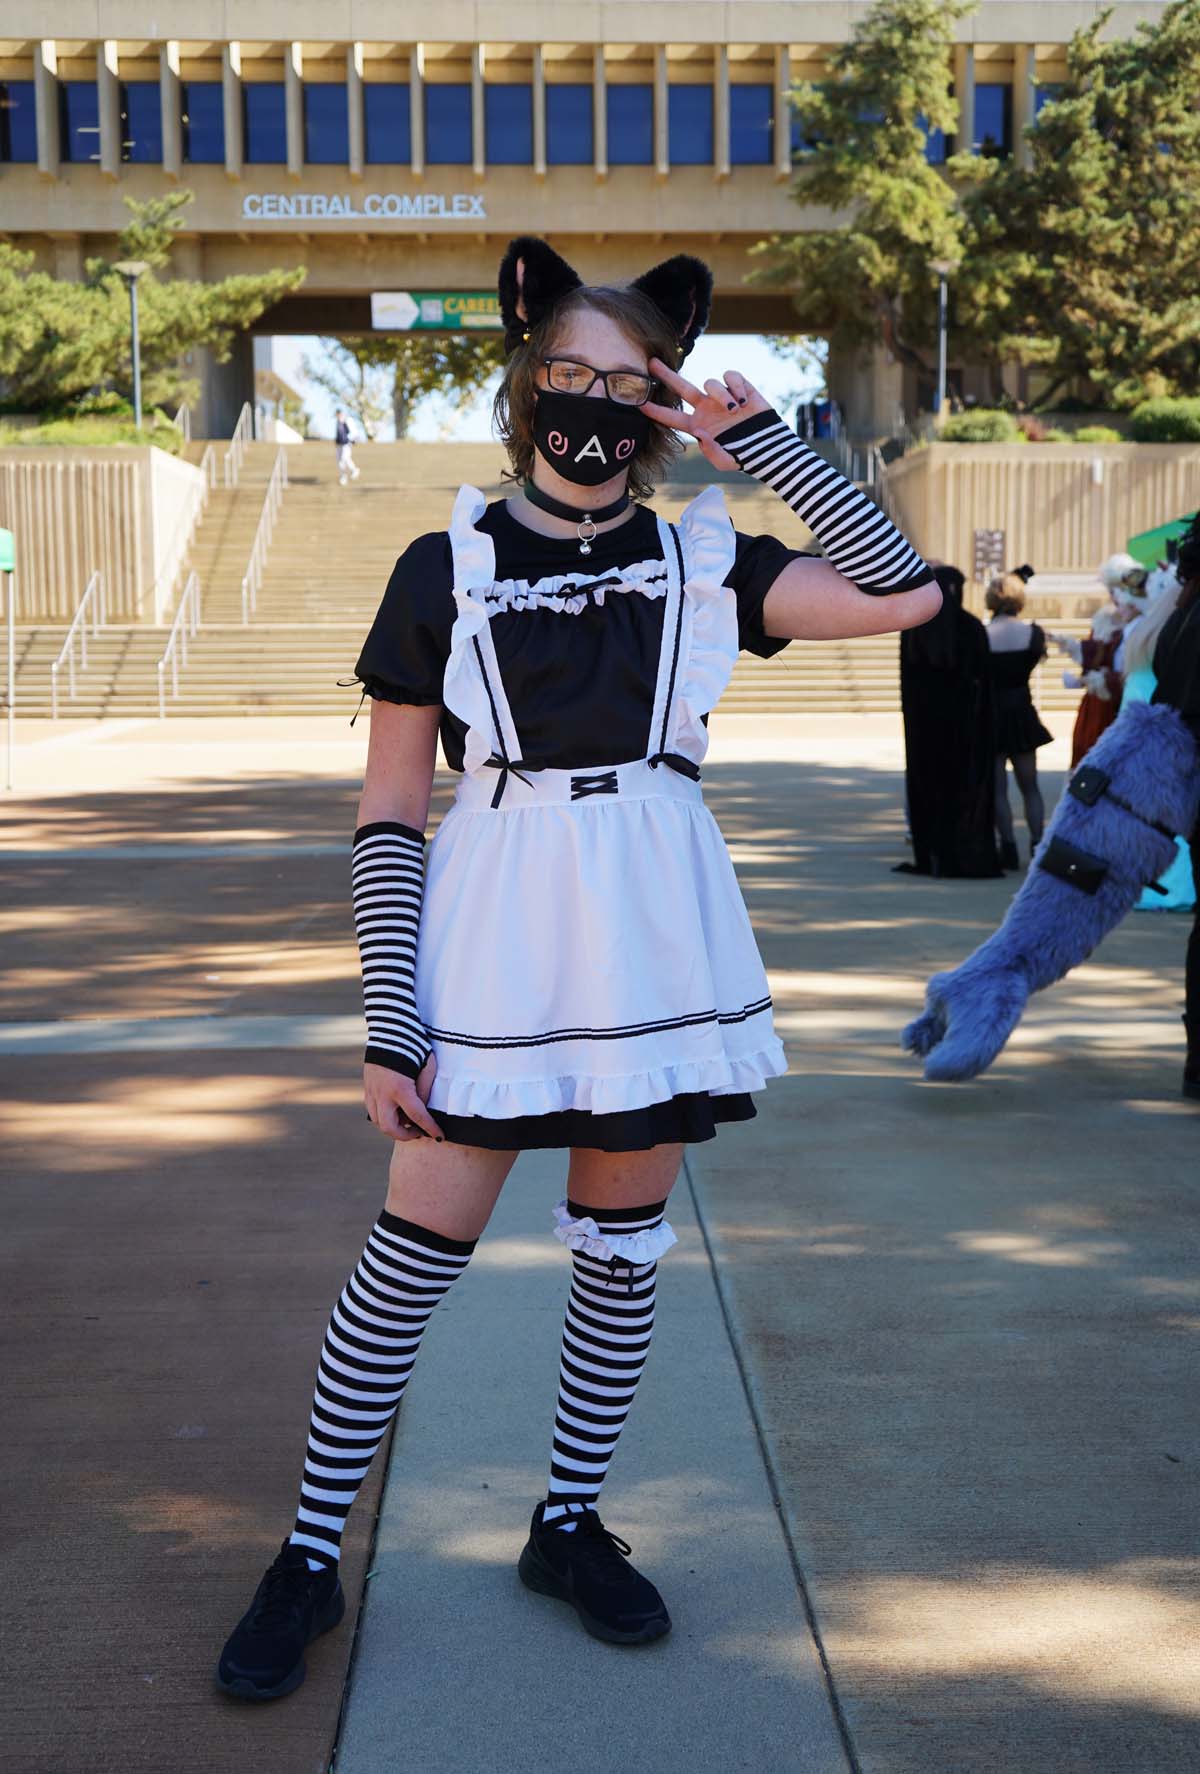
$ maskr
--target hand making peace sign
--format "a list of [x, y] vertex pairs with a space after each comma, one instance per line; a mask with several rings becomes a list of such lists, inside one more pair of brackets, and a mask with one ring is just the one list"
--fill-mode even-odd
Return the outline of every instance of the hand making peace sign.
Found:
[[772, 410], [770, 402], [738, 371], [724, 371], [724, 380], [706, 379], [703, 391], [680, 375], [659, 358], [651, 356], [648, 367], [652, 374], [691, 404], [692, 411], [662, 406], [648, 400], [640, 408], [650, 419], [672, 429], [686, 432], [696, 438], [702, 455], [717, 469], [736, 469], [740, 464], [716, 442], [720, 431], [754, 414]]

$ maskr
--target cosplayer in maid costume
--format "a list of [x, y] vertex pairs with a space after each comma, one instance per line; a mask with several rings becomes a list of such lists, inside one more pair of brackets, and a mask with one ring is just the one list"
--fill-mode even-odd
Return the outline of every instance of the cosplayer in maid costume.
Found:
[[[255, 1701], [290, 1692], [304, 1678], [303, 1646], [342, 1617], [337, 1555], [348, 1512], [407, 1383], [429, 1314], [466, 1267], [515, 1156], [529, 1146], [569, 1149], [567, 1188], [548, 1226], [572, 1254], [548, 1492], [535, 1508], [517, 1570], [529, 1589], [570, 1602], [592, 1636], [625, 1645], [652, 1642], [671, 1627], [662, 1595], [624, 1556], [632, 1549], [602, 1524], [595, 1503], [651, 1344], [657, 1261], [677, 1240], [664, 1214], [685, 1143], [755, 1114], [752, 1095], [787, 1069], [763, 966], [723, 837], [702, 798], [707, 726], [741, 647], [768, 657], [790, 641], [893, 632], [927, 621], [941, 602], [928, 568], [883, 512], [806, 446], [737, 371], [697, 389], [677, 369], [707, 321], [713, 279], [703, 262], [680, 254], [622, 287], [588, 287], [544, 241], [524, 236], [510, 243], [498, 279], [510, 361], [495, 409], [522, 490], [508, 501], [460, 487], [445, 531], [418, 537], [397, 563], [355, 674], [372, 700], [371, 745], [350, 870], [367, 1020], [364, 1092], [370, 1119], [395, 1142], [388, 1198], [325, 1332], [296, 1523], [223, 1651], [216, 1678], [226, 1692]], [[733, 529], [719, 486], [705, 487], [673, 524], [638, 503], [681, 447], [675, 431], [689, 432], [715, 468], [741, 468], [778, 493], [813, 530], [824, 560]], [[438, 733], [456, 782], [454, 801], [426, 847], [425, 829]]]

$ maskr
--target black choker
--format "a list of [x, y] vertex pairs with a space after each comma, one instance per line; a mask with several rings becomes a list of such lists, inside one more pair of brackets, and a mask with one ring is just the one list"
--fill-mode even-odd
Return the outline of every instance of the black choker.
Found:
[[591, 542], [597, 533], [597, 524], [618, 515], [632, 503], [627, 489], [618, 499], [603, 507], [589, 511], [582, 511], [577, 507], [555, 498], [538, 488], [530, 478], [521, 483], [524, 496], [533, 504], [553, 515], [576, 521], [581, 554], [591, 553]]

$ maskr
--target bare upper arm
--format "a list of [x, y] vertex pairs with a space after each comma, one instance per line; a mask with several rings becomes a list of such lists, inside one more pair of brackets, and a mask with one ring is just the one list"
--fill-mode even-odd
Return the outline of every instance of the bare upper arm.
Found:
[[806, 557], [790, 561], [773, 582], [763, 602], [763, 628], [768, 637], [794, 639], [838, 639], [894, 632], [922, 625], [938, 612], [942, 599], [941, 589], [933, 579], [912, 590], [875, 597], [861, 591], [825, 559]]
[[438, 727], [442, 710], [440, 704], [417, 706], [374, 699], [371, 703], [369, 743], [364, 783], [358, 806], [358, 825], [388, 820], [404, 823], [423, 833], [427, 821], [437, 750]]

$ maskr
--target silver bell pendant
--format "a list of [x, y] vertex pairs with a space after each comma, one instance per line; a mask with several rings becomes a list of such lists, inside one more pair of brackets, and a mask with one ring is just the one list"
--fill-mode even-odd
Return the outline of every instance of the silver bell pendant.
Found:
[[586, 517], [577, 526], [577, 531], [580, 541], [580, 552], [584, 555], [590, 554], [592, 540], [598, 532], [597, 527], [590, 517]]

